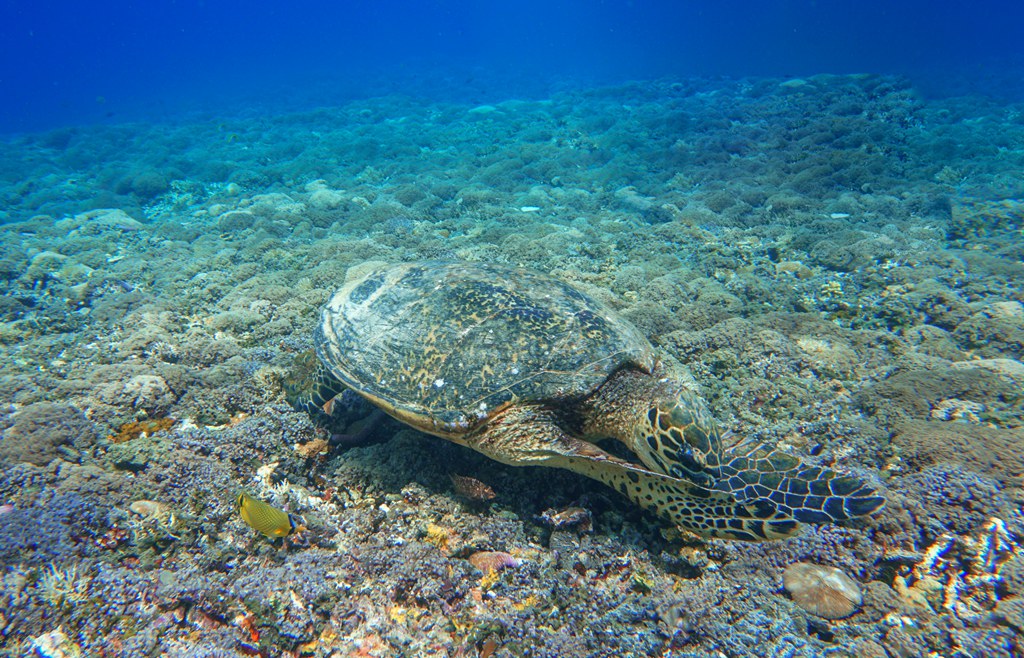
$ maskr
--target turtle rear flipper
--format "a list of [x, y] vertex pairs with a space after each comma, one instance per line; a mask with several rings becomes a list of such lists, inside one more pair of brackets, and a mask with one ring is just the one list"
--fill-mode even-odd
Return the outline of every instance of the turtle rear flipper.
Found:
[[871, 514], [884, 506], [884, 499], [873, 486], [863, 479], [855, 476], [842, 475], [829, 469], [803, 464], [796, 458], [777, 450], [771, 450], [759, 445], [741, 444], [724, 455], [724, 462], [719, 468], [720, 478], [714, 488], [735, 495], [740, 501], [769, 500], [782, 512], [801, 522], [821, 524], [847, 520]]
[[651, 471], [616, 457], [592, 444], [566, 434], [556, 423], [555, 414], [540, 407], [510, 407], [477, 434], [469, 436], [465, 444], [494, 459], [512, 465], [533, 465], [564, 468], [599, 481], [615, 489], [642, 507], [673, 523], [702, 536], [736, 540], [758, 541], [788, 537], [798, 533], [800, 524], [767, 499], [740, 501], [733, 494], [703, 487], [686, 480]]

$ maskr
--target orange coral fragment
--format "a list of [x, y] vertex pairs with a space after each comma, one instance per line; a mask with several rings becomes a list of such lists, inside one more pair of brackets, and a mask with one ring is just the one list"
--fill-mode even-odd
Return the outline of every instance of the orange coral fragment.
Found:
[[127, 422], [119, 427], [116, 433], [107, 438], [113, 443], [122, 443], [136, 439], [143, 435], [149, 436], [159, 431], [164, 431], [170, 429], [178, 420], [169, 417]]
[[298, 445], [296, 451], [303, 457], [307, 459], [311, 459], [326, 455], [329, 451], [329, 446], [327, 441], [321, 438], [316, 438], [308, 442]]
[[487, 639], [482, 645], [479, 650], [479, 658], [490, 658], [494, 653], [498, 646], [497, 640], [492, 636]]
[[433, 523], [428, 523], [425, 532], [424, 541], [432, 544], [438, 547], [442, 551], [447, 549], [451, 540], [451, 533], [448, 529]]
[[256, 619], [254, 614], [249, 614], [244, 616], [240, 616], [235, 619], [236, 624], [245, 632], [247, 633], [251, 641], [258, 644], [260, 636], [259, 631], [255, 623]]

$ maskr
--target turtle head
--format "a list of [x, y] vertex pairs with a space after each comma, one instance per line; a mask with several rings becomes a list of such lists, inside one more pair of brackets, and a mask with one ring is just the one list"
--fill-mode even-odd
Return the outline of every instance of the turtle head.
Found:
[[334, 399], [345, 391], [345, 387], [323, 364], [313, 350], [308, 350], [296, 356], [286, 376], [282, 378], [281, 385], [288, 403], [297, 411], [306, 411], [316, 426], [329, 428], [333, 426], [334, 408]]
[[314, 350], [306, 350], [296, 356], [280, 383], [288, 403], [296, 410], [301, 411], [308, 410], [310, 404], [314, 403], [313, 399], [317, 391], [319, 362]]
[[687, 479], [703, 486], [712, 486], [719, 476], [722, 447], [719, 431], [713, 418], [699, 398], [688, 390], [680, 390], [661, 400], [654, 401], [635, 429], [634, 447], [643, 461], [648, 457], [661, 467], [666, 474]]

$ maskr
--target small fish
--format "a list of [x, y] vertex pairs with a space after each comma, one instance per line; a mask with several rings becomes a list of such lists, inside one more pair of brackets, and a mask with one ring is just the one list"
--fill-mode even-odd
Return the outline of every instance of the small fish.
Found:
[[514, 568], [519, 566], [521, 562], [510, 554], [499, 551], [480, 551], [469, 555], [468, 560], [472, 565], [486, 574], [491, 571], [499, 571], [506, 568]]
[[292, 515], [242, 492], [238, 495], [237, 502], [238, 511], [243, 521], [255, 530], [270, 538], [287, 537], [301, 528]]
[[450, 474], [450, 478], [453, 485], [453, 488], [458, 495], [473, 501], [482, 502], [496, 498], [495, 492], [486, 484], [474, 478], [455, 474]]

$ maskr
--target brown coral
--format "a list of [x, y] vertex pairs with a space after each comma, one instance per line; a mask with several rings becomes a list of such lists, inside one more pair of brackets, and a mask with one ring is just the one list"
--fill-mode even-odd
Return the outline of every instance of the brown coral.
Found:
[[935, 464], [950, 463], [962, 465], [968, 469], [997, 479], [1006, 484], [1019, 486], [1024, 480], [1024, 458], [1018, 449], [1024, 439], [1024, 431], [1020, 428], [998, 428], [959, 422], [930, 421], [910, 421], [900, 424], [892, 440], [910, 469], [920, 470]]

